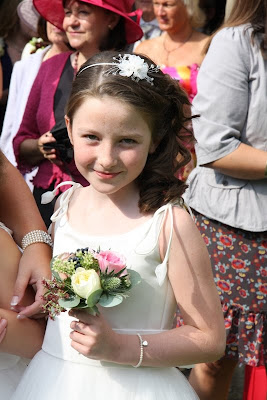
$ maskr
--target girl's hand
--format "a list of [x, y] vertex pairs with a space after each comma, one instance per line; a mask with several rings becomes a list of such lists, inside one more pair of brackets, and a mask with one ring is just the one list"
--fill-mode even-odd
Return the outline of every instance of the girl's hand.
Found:
[[63, 164], [62, 161], [57, 158], [56, 150], [57, 149], [53, 148], [53, 143], [56, 143], [56, 139], [53, 136], [51, 132], [47, 132], [41, 136], [37, 141], [37, 144], [40, 152], [43, 156], [46, 159], [53, 163], [54, 163], [59, 166]]
[[101, 315], [97, 316], [94, 316], [84, 311], [70, 310], [69, 315], [78, 319], [80, 321], [72, 321], [70, 326], [73, 330], [70, 334], [70, 338], [72, 339], [71, 346], [80, 353], [89, 358], [97, 360], [108, 361], [115, 361], [119, 351], [119, 334], [116, 334]]

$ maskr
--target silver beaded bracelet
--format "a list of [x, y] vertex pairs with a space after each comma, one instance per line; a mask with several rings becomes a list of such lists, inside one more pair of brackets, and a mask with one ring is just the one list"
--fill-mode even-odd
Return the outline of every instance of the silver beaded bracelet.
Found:
[[40, 230], [35, 230], [28, 232], [23, 238], [21, 243], [21, 247], [23, 251], [30, 245], [36, 243], [44, 243], [50, 246], [51, 247], [53, 247], [53, 243], [51, 237], [47, 232]]
[[145, 339], [144, 342], [140, 334], [138, 333], [137, 332], [138, 339], [139, 337], [140, 345], [140, 355], [139, 362], [134, 366], [132, 367], [136, 368], [140, 367], [142, 363], [143, 359], [144, 350], [145, 349], [143, 348], [148, 346], [148, 343]]

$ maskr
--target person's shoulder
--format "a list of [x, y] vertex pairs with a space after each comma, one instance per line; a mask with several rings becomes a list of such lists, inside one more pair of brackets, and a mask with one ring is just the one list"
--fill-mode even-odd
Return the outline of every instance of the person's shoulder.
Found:
[[172, 237], [173, 248], [176, 251], [189, 252], [193, 251], [200, 252], [205, 251], [205, 244], [195, 223], [192, 217], [187, 209], [182, 205], [178, 206], [174, 205], [176, 206], [172, 206], [172, 213], [167, 213], [164, 223], [162, 233], [160, 238], [161, 242], [161, 246], [165, 241], [165, 249], [170, 237]]
[[212, 41], [212, 42], [216, 43], [218, 41], [225, 41], [229, 40], [233, 42], [237, 42], [240, 43], [246, 41], [248, 37], [251, 37], [252, 29], [251, 25], [249, 24], [244, 24], [242, 25], [230, 27], [225, 27], [218, 31], [215, 35]]
[[158, 37], [151, 39], [142, 41], [137, 47], [135, 50], [135, 53], [139, 54], [143, 54], [148, 56], [149, 58], [156, 50], [157, 52], [157, 48], [160, 41], [161, 40], [160, 37]]
[[226, 27], [217, 32], [213, 38], [211, 42], [210, 48], [214, 50], [217, 49], [223, 50], [223, 52], [227, 57], [227, 53], [232, 59], [232, 53], [234, 52], [239, 55], [232, 61], [237, 61], [237, 59], [243, 60], [247, 66], [249, 63], [249, 55], [251, 51], [252, 42], [251, 40], [252, 28], [250, 24], [244, 24], [238, 26], [230, 27]]
[[52, 66], [57, 65], [62, 62], [67, 61], [67, 60], [71, 55], [74, 52], [68, 51], [67, 52], [63, 52], [59, 54], [55, 55], [54, 56], [49, 58], [43, 62], [43, 65], [47, 67]]
[[192, 39], [198, 42], [205, 42], [209, 40], [209, 36], [203, 33], [198, 31], [194, 31], [194, 33]]
[[64, 52], [49, 58], [41, 63], [41, 65], [38, 74], [38, 78], [42, 80], [41, 81], [45, 83], [45, 79], [44, 76], [47, 76], [48, 78], [52, 76], [56, 76], [60, 75], [61, 72], [68, 59], [72, 53], [73, 52]]
[[31, 54], [26, 57], [25, 57], [18, 61], [14, 64], [14, 68], [17, 70], [22, 70], [30, 68], [36, 64], [41, 64], [42, 61], [44, 56], [51, 46], [47, 46], [45, 49], [41, 49], [41, 50], [33, 54]]
[[165, 224], [167, 231], [168, 232], [171, 228], [171, 220], [173, 220], [173, 227], [178, 233], [179, 231], [179, 236], [185, 236], [183, 235], [190, 236], [191, 233], [192, 235], [192, 231], [198, 231], [192, 218], [192, 217], [184, 204], [178, 204], [171, 204], [172, 216], [170, 212], [169, 212], [166, 217]]

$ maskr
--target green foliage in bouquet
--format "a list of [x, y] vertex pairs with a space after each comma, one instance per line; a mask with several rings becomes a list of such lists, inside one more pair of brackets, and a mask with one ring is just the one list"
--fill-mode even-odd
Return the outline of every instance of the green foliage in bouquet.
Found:
[[43, 284], [47, 291], [43, 297], [45, 302], [43, 307], [43, 311], [48, 313], [51, 319], [67, 309], [74, 308], [84, 309], [89, 312], [94, 314], [99, 313], [97, 303], [103, 307], [112, 307], [120, 304], [128, 296], [127, 292], [134, 286], [140, 283], [141, 279], [139, 274], [135, 271], [131, 270], [126, 271], [126, 265], [125, 258], [119, 254], [111, 251], [94, 251], [86, 248], [76, 250], [75, 253], [64, 253], [53, 258], [51, 262], [51, 268], [53, 276], [52, 280], [43, 279]]

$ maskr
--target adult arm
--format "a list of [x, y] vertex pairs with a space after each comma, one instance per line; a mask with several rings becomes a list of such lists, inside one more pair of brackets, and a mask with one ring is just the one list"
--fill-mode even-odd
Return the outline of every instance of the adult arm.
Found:
[[[18, 171], [6, 158], [1, 152], [0, 155], [1, 186], [0, 207], [0, 220], [14, 232], [14, 239], [20, 247], [22, 239], [28, 232], [34, 230], [40, 230], [47, 231], [44, 223], [40, 215], [33, 197], [27, 185]], [[34, 303], [21, 312], [28, 316], [32, 315], [40, 311], [41, 297], [43, 292], [41, 283], [38, 281], [44, 277], [50, 277], [50, 262], [52, 254], [51, 248], [47, 244], [41, 243], [36, 243], [27, 247], [23, 253], [19, 266], [18, 276], [15, 284], [14, 293], [13, 306], [20, 302], [23, 297], [26, 288], [28, 284], [37, 284], [37, 290]]]
[[[251, 77], [251, 60], [253, 55], [250, 40], [250, 33], [228, 27], [215, 36], [198, 75], [198, 93], [193, 102], [194, 107], [201, 116], [198, 120], [193, 121], [194, 131], [197, 141], [196, 147], [199, 164], [206, 167], [213, 168], [229, 176], [242, 179], [263, 179], [267, 160], [267, 153], [264, 149], [256, 148], [249, 145], [249, 140], [244, 144], [244, 129], [251, 130], [251, 126], [246, 126], [248, 117], [251, 113], [250, 106], [255, 107], [254, 113], [259, 112], [259, 120], [262, 116], [263, 110], [259, 111], [260, 107], [252, 105], [250, 99], [250, 87], [255, 76]], [[254, 139], [258, 134], [257, 129], [263, 129], [259, 123], [252, 127]]]
[[222, 157], [222, 158], [210, 163], [208, 163], [204, 166], [215, 169], [224, 174], [236, 178], [242, 179], [257, 180], [266, 178], [265, 172], [267, 165], [267, 152], [262, 150], [257, 149], [243, 143], [241, 143], [238, 148], [226, 156]]
[[[10, 302], [14, 287], [14, 283], [16, 279], [19, 262], [21, 258], [21, 253], [13, 239], [4, 229], [0, 229], [0, 248], [1, 252], [0, 269], [0, 352], [5, 352], [25, 357], [30, 358], [40, 349], [43, 340], [45, 325], [44, 319], [40, 320], [35, 320], [26, 318], [22, 319], [17, 319], [17, 313], [8, 309], [10, 306]], [[26, 290], [22, 300], [23, 305], [31, 304], [34, 300], [34, 292], [30, 285]]]

